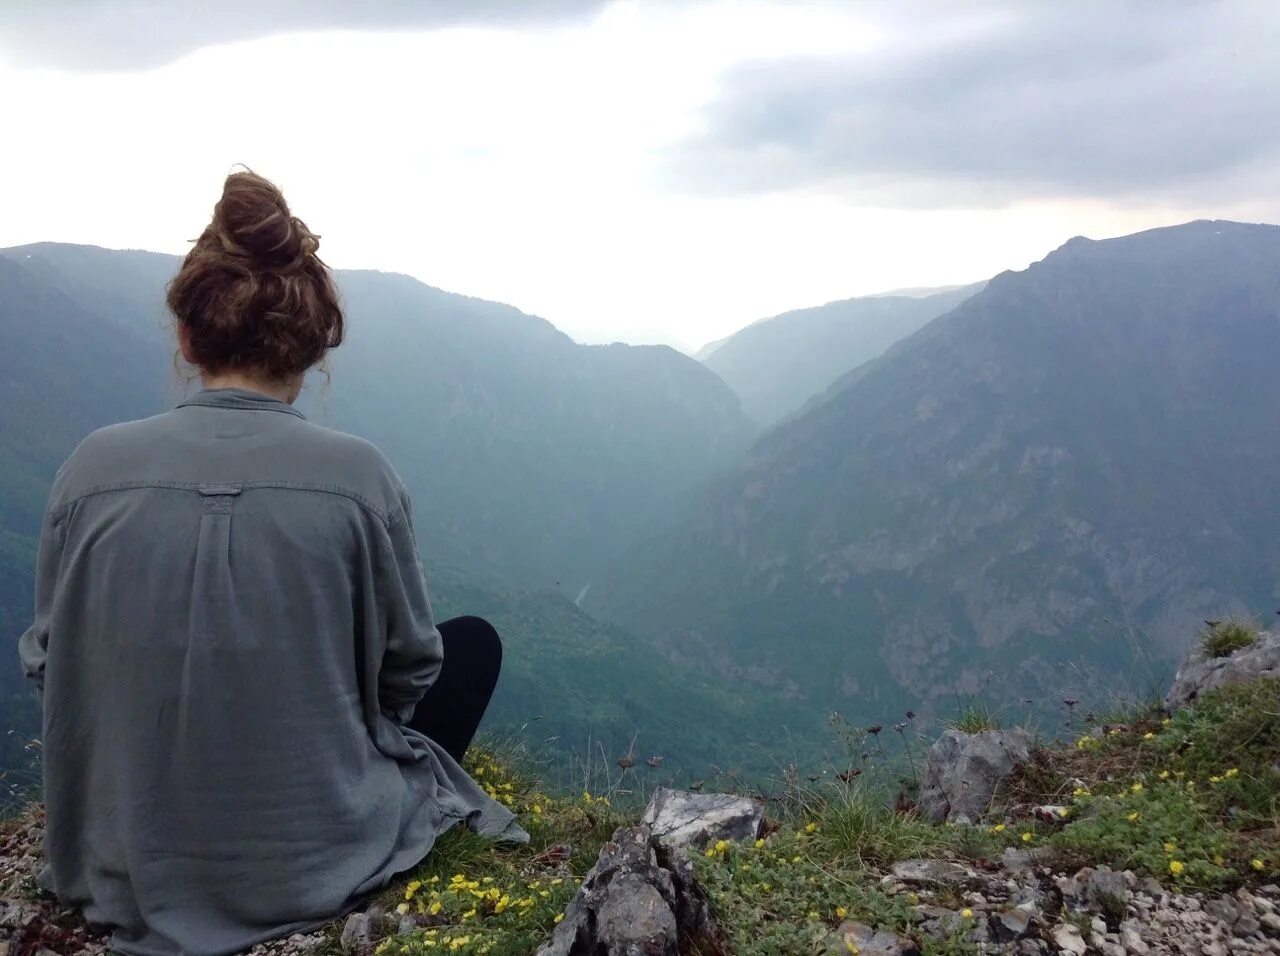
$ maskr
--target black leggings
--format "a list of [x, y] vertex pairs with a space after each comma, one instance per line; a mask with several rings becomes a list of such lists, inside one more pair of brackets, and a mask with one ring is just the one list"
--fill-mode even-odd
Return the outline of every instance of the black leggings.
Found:
[[484, 619], [467, 616], [446, 621], [437, 625], [443, 641], [444, 661], [439, 675], [417, 706], [408, 726], [430, 738], [446, 750], [456, 761], [460, 763], [480, 724], [498, 680], [502, 657], [501, 641], [495, 629]]

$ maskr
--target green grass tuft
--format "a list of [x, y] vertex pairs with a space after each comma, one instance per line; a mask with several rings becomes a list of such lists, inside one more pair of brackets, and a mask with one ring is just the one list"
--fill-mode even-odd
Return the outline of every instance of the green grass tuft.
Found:
[[953, 729], [966, 733], [977, 733], [1001, 729], [1001, 724], [995, 713], [988, 705], [981, 701], [973, 700], [966, 705], [960, 714], [949, 726]]
[[1201, 634], [1201, 645], [1209, 656], [1217, 658], [1229, 656], [1236, 651], [1254, 645], [1259, 639], [1259, 629], [1253, 621], [1233, 617], [1219, 622], [1206, 628]]

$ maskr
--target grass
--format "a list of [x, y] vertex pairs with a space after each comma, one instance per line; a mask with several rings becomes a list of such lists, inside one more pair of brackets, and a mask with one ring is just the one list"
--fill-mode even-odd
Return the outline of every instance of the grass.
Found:
[[1255, 622], [1242, 618], [1232, 617], [1208, 626], [1200, 635], [1201, 646], [1210, 657], [1218, 658], [1228, 656], [1238, 650], [1251, 646], [1256, 643], [1259, 637], [1259, 630]]
[[1212, 690], [1201, 697], [1195, 707], [1164, 718], [1152, 716], [1127, 726], [1112, 726], [1100, 735], [1085, 734], [1071, 747], [1039, 751], [1008, 786], [1005, 798], [1011, 808], [1047, 803], [1068, 806], [1067, 816], [1048, 836], [1048, 844], [1069, 864], [1101, 863], [1141, 871], [1174, 886], [1189, 888], [1227, 888], [1280, 870], [1280, 688], [1280, 681], [1269, 679]]
[[966, 733], [977, 733], [1001, 729], [1001, 724], [994, 711], [983, 701], [975, 699], [966, 703], [957, 718], [950, 723], [950, 728]]

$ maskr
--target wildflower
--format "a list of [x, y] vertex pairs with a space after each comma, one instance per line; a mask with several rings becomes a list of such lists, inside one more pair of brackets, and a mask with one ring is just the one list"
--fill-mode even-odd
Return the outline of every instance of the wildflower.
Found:
[[813, 822], [810, 822], [805, 825], [804, 830], [805, 834], [811, 834], [817, 831], [817, 825]]
[[439, 881], [439, 875], [434, 875], [429, 879], [428, 883], [433, 884], [437, 884]]
[[1169, 870], [1175, 877], [1180, 875], [1185, 871], [1185, 866], [1182, 862], [1175, 859], [1169, 862]]
[[1060, 807], [1057, 812], [1059, 818], [1064, 819], [1068, 818], [1070, 811], [1067, 807]]
[[438, 899], [432, 902], [428, 908], [429, 915], [438, 915], [442, 908], [442, 904]]
[[772, 888], [770, 883], [766, 882], [760, 884], [760, 888], [762, 892], [770, 892]]
[[1236, 778], [1239, 774], [1238, 768], [1230, 768], [1225, 772], [1224, 777], [1226, 779]]
[[820, 919], [820, 914], [816, 911], [809, 911], [807, 915], [808, 918], [815, 921]]
[[1168, 841], [1163, 844], [1164, 853], [1171, 854], [1175, 852], [1176, 848], [1176, 843], [1173, 841]]
[[961, 910], [960, 915], [962, 918], [967, 920], [973, 918], [973, 912], [970, 908], [965, 908]]
[[711, 858], [715, 856], [715, 851], [714, 847], [708, 847], [703, 854], [707, 858]]
[[474, 907], [467, 911], [462, 914], [462, 919], [465, 920], [470, 919], [475, 917], [477, 911]]
[[535, 803], [532, 807], [532, 812], [536, 815], [541, 815], [543, 811], [541, 804]]
[[419, 880], [413, 880], [408, 883], [406, 887], [404, 896], [405, 900], [411, 899], [416, 892], [422, 887], [423, 883]]
[[1135, 782], [1131, 787], [1131, 792], [1135, 793], [1135, 794], [1143, 792], [1143, 784], [1139, 782]]
[[853, 941], [853, 937], [846, 937], [844, 942], [847, 952], [852, 956], [857, 956], [860, 952], [859, 948]]
[[584, 790], [582, 796], [582, 800], [585, 804], [590, 805], [592, 804], [593, 800], [592, 796], [589, 791]]
[[919, 902], [919, 896], [914, 892], [907, 894], [907, 901], [912, 905], [917, 905]]
[[1209, 782], [1212, 784], [1216, 784], [1222, 781], [1222, 776], [1213, 775], [1209, 777]]
[[1211, 861], [1218, 866], [1223, 866], [1226, 862], [1224, 857], [1220, 854], [1215, 854]]
[[754, 846], [758, 849], [764, 847], [765, 841], [762, 837], [755, 840]]
[[395, 908], [396, 912], [400, 915], [404, 915], [408, 913], [410, 908], [407, 903], [401, 903]]
[[560, 886], [563, 882], [563, 878], [557, 877], [549, 882], [549, 885], [554, 886]]
[[1171, 718], [1164, 718], [1161, 722], [1162, 726], [1169, 726], [1172, 722]]
[[1143, 740], [1150, 740], [1155, 738], [1155, 732], [1146, 732], [1142, 737]]
[[728, 843], [724, 840], [718, 840], [715, 845], [715, 853], [723, 854], [728, 849]]
[[1073, 797], [1077, 799], [1085, 798], [1091, 796], [1091, 792], [1087, 788], [1081, 787], [1076, 787], [1073, 791]]
[[1022, 842], [1027, 843], [1032, 842], [1033, 838], [1033, 833], [1030, 831], [1026, 831], [1022, 833], [1021, 838]]
[[557, 913], [553, 920], [553, 924], [559, 924], [564, 918], [564, 913]]
[[843, 919], [847, 914], [847, 909], [842, 906], [837, 906], [835, 909], [835, 916], [839, 919]]
[[991, 833], [1001, 833], [1006, 829], [1006, 825], [1002, 823], [995, 825], [991, 827]]
[[1262, 860], [1257, 858], [1251, 859], [1250, 866], [1256, 871], [1262, 871], [1264, 868], [1264, 864]]
[[1127, 819], [1131, 822], [1136, 822], [1140, 819], [1140, 815], [1138, 811], [1133, 811], [1127, 815]]
[[1167, 769], [1161, 771], [1158, 775], [1159, 780], [1167, 780], [1169, 777], [1169, 772]]
[[798, 864], [802, 862], [802, 856], [796, 855], [790, 860], [794, 864]]

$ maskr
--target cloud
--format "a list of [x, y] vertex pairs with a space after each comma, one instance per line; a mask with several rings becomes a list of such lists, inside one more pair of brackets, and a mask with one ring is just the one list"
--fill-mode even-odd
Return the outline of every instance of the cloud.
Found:
[[607, 0], [222, 0], [195, 2], [172, 0], [5, 0], [0, 5], [0, 53], [18, 65], [77, 70], [133, 70], [159, 67], [204, 46], [281, 33], [335, 29], [377, 30], [424, 29], [464, 25], [523, 26], [558, 23], [588, 18], [606, 5]]
[[982, 7], [918, 2], [882, 5], [871, 23], [881, 36], [868, 54], [759, 60], [732, 67], [703, 115], [704, 127], [669, 151], [665, 175], [685, 190], [733, 194], [842, 185], [870, 199], [900, 205], [998, 205], [1024, 198], [1143, 196], [1160, 201], [1219, 191], [1225, 177], [1242, 186], [1250, 169], [1275, 182], [1280, 161], [1280, 87], [1280, 4], [1233, 2], [1097, 2], [1068, 3], [988, 3]]

